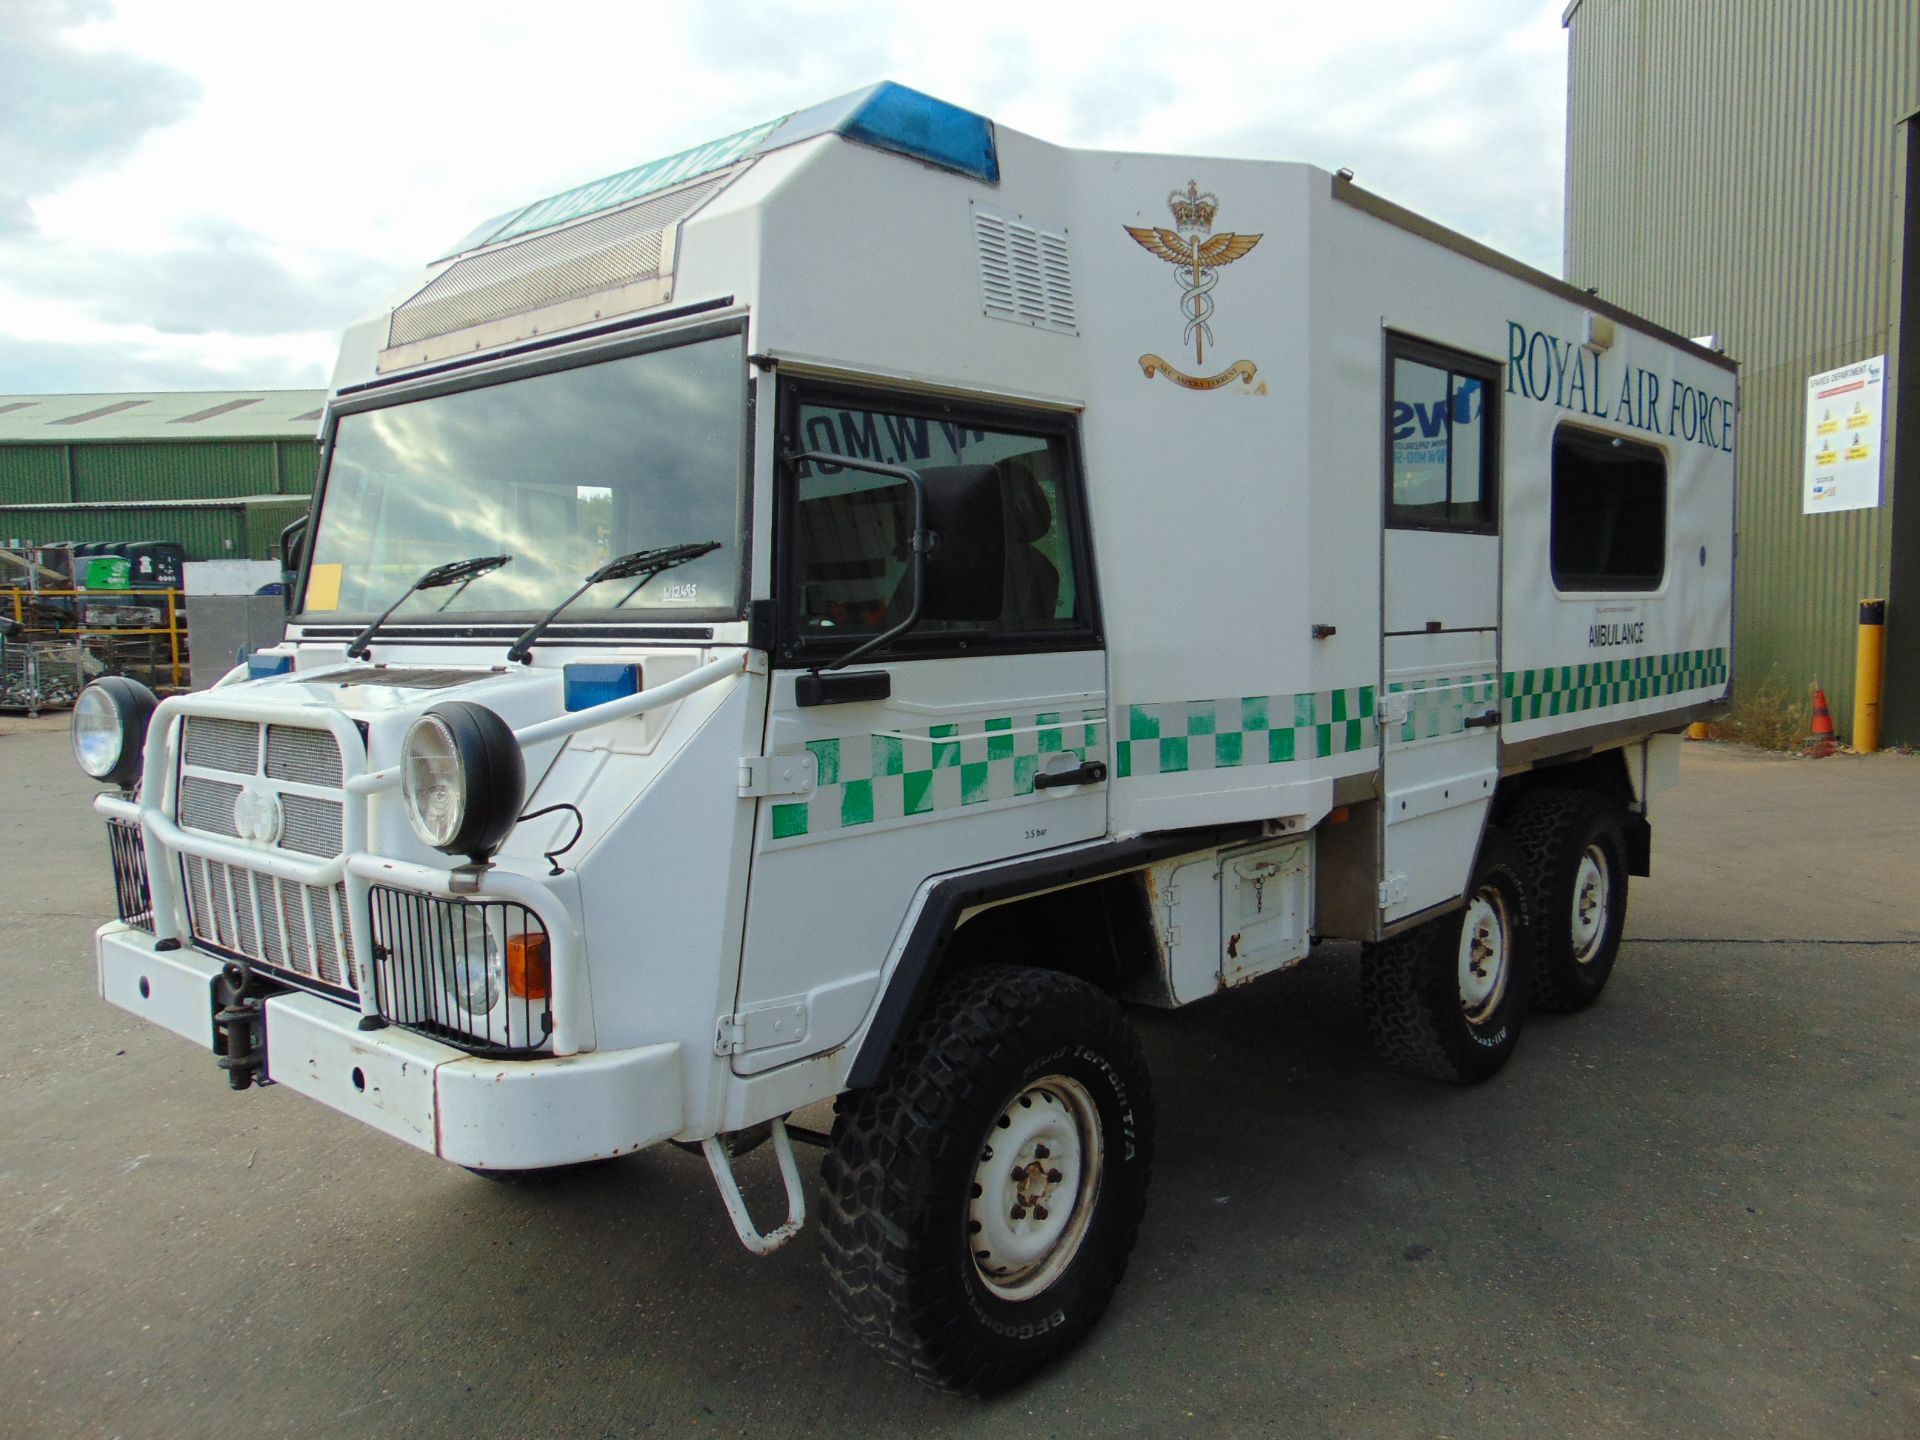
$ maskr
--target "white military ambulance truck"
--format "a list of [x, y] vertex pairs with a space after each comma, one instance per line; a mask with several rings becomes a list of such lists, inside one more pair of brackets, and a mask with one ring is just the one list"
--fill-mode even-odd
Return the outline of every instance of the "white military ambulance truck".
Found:
[[[533, 204], [485, 224], [346, 339], [318, 435], [323, 457], [286, 637], [211, 691], [160, 701], [123, 679], [95, 683], [74, 711], [78, 761], [101, 781], [120, 912], [96, 937], [103, 997], [213, 1051], [235, 1087], [276, 1082], [478, 1174], [514, 1177], [674, 1142], [702, 1149], [742, 1241], [764, 1252], [798, 1231], [808, 1210], [794, 1140], [825, 1146], [816, 1204], [831, 1292], [858, 1333], [929, 1383], [982, 1393], [1022, 1378], [1084, 1336], [1118, 1284], [1142, 1217], [1154, 1137], [1149, 1076], [1122, 1005], [1188, 1006], [1304, 959], [1320, 938], [1361, 941], [1364, 1012], [1388, 1062], [1448, 1082], [1487, 1078], [1510, 1056], [1530, 1006], [1575, 1010], [1600, 994], [1619, 946], [1630, 875], [1648, 873], [1652, 800], [1676, 775], [1679, 730], [1725, 701], [1730, 677], [1736, 375], [1733, 363], [1305, 165], [1069, 151], [887, 83]], [[768, 1139], [788, 1194], [784, 1224], [750, 1216], [732, 1161]], [[831, 1136], [784, 1123], [832, 1098]]]

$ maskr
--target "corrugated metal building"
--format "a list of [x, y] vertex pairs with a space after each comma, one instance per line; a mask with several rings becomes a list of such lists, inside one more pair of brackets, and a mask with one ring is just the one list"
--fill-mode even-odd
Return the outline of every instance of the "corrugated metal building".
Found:
[[[1803, 5], [1764, 0], [1572, 0], [1562, 18], [1569, 32], [1566, 277], [1685, 335], [1711, 336], [1741, 363], [1736, 653], [1740, 693], [1749, 694], [1771, 674], [1796, 690], [1820, 681], [1844, 736], [1852, 720], [1858, 601], [1871, 596], [1888, 600], [1883, 740], [1920, 744], [1920, 366], [1920, 4], [1912, 0], [1863, 0]], [[1809, 378], [1882, 354], [1888, 358], [1878, 507], [1803, 514]]]
[[298, 499], [311, 494], [316, 472], [315, 437], [324, 396], [323, 390], [0, 396], [0, 539], [36, 544], [59, 540], [172, 541], [185, 546], [189, 559], [272, 558], [280, 527], [302, 509]]
[[280, 530], [309, 511], [309, 497], [299, 495], [268, 495], [150, 503], [134, 501], [46, 505], [0, 505], [0, 543], [17, 541], [25, 547], [63, 542], [119, 542], [162, 541], [182, 545], [187, 560], [277, 558]]

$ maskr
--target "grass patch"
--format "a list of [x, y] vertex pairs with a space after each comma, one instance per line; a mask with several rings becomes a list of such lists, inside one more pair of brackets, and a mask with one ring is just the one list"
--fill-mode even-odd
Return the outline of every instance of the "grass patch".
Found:
[[1709, 725], [1710, 737], [1777, 751], [1798, 751], [1804, 748], [1812, 725], [1812, 686], [1794, 687], [1776, 664], [1754, 687], [1736, 695], [1732, 713], [1726, 720]]

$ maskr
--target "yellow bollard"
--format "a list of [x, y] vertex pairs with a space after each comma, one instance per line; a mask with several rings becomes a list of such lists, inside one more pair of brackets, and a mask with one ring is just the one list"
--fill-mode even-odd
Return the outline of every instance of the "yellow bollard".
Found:
[[1877, 752], [1880, 742], [1880, 711], [1884, 663], [1885, 599], [1863, 599], [1860, 603], [1853, 721], [1851, 747], [1855, 753], [1864, 754]]

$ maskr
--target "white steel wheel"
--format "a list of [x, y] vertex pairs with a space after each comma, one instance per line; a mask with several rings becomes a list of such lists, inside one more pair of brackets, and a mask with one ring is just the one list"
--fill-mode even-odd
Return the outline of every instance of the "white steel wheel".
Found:
[[1627, 818], [1608, 797], [1582, 790], [1542, 789], [1522, 798], [1509, 819], [1522, 854], [1537, 949], [1530, 987], [1535, 1007], [1567, 1013], [1594, 1003], [1606, 985], [1618, 953], [1625, 924], [1629, 881]]
[[1076, 1345], [1096, 1323], [1125, 1271], [1144, 1205], [1152, 1157], [1151, 1080], [1141, 1048], [1116, 1000], [1084, 981], [1051, 971], [996, 964], [961, 970], [942, 985], [874, 1089], [843, 1092], [822, 1170], [821, 1243], [833, 1299], [856, 1334], [925, 1383], [961, 1393], [990, 1395], [1019, 1382]]
[[1570, 917], [1570, 936], [1572, 957], [1577, 965], [1590, 965], [1605, 947], [1610, 934], [1611, 878], [1611, 862], [1607, 851], [1597, 842], [1588, 845], [1582, 852], [1576, 867], [1573, 900]]
[[1511, 913], [1498, 886], [1479, 887], [1469, 901], [1460, 928], [1458, 952], [1458, 979], [1462, 1010], [1470, 1024], [1481, 1025], [1499, 1008], [1505, 994], [1509, 977], [1513, 939]]
[[1086, 1235], [1096, 1202], [1103, 1157], [1103, 1136], [1099, 1112], [1090, 1093], [1078, 1080], [1056, 1073], [1037, 1080], [1011, 1099], [988, 1131], [970, 1187], [966, 1217], [969, 1250], [981, 1284], [1006, 1301], [1024, 1299], [1046, 1290], [1072, 1263]]
[[1531, 988], [1534, 943], [1529, 902], [1518, 858], [1505, 832], [1490, 828], [1484, 837], [1463, 907], [1384, 940], [1362, 952], [1361, 1001], [1375, 1049], [1395, 1068], [1442, 1081], [1471, 1084], [1495, 1074], [1512, 1054], [1526, 1015]]

